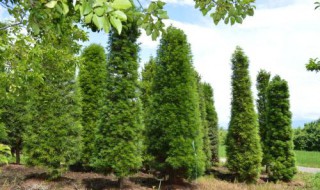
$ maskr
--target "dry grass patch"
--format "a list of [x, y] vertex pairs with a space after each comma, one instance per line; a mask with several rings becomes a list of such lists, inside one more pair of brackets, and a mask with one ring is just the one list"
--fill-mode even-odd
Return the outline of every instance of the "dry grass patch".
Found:
[[276, 183], [278, 184], [265, 182], [260, 181], [259, 183], [250, 185], [243, 183], [231, 183], [226, 181], [218, 180], [211, 176], [206, 176], [198, 179], [197, 184], [199, 190], [297, 190], [306, 189], [303, 181], [295, 181], [288, 183]]

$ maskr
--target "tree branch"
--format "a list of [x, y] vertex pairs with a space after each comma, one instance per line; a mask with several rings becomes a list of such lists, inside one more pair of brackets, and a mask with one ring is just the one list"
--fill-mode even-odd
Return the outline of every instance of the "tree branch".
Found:
[[22, 20], [21, 22], [11, 24], [0, 28], [0, 30], [5, 30], [12, 27], [17, 26], [22, 24]]

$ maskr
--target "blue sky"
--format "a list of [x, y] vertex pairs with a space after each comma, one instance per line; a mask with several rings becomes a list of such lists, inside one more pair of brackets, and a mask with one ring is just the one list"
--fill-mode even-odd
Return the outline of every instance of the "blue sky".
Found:
[[[310, 57], [320, 57], [320, 40], [319, 36], [320, 32], [320, 10], [314, 11], [314, 0], [257, 0], [256, 3], [257, 8], [253, 17], [248, 17], [243, 24], [231, 26], [222, 24], [214, 25], [209, 16], [203, 17], [199, 10], [194, 9], [194, 5], [193, 0], [166, 0], [167, 4], [165, 8], [168, 12], [170, 19], [166, 21], [166, 25], [173, 25], [184, 30], [187, 35], [193, 54], [193, 64], [204, 80], [213, 86], [215, 94], [215, 104], [219, 119], [219, 124], [224, 127], [228, 126], [230, 114], [231, 84], [230, 78], [231, 74], [230, 58], [237, 44], [242, 47], [250, 60], [250, 72], [254, 97], [256, 97], [255, 80], [257, 73], [260, 69], [264, 69], [272, 73], [273, 76], [277, 74], [288, 81], [290, 90], [291, 109], [293, 118], [293, 127], [301, 126], [305, 123], [320, 118], [320, 73], [306, 72], [305, 65]], [[143, 31], [139, 41], [141, 44], [141, 55], [141, 68], [151, 55], [156, 56], [156, 51], [159, 40], [153, 41]], [[107, 35], [103, 32], [99, 33], [90, 33], [90, 42], [85, 44], [98, 43], [106, 47], [107, 39]], [[4, 11], [0, 9], [0, 19], [5, 18]]]
[[[192, 48], [194, 65], [204, 81], [208, 82], [213, 86], [215, 93], [215, 103], [219, 118], [220, 125], [224, 127], [228, 126], [230, 114], [231, 84], [230, 78], [231, 74], [230, 58], [234, 50], [237, 45], [241, 46], [250, 59], [250, 72], [254, 97], [256, 98], [255, 80], [257, 73], [260, 69], [264, 69], [272, 73], [273, 76], [277, 74], [288, 81], [290, 89], [291, 110], [293, 115], [293, 127], [301, 126], [305, 123], [320, 118], [320, 102], [318, 97], [320, 97], [320, 78], [319, 74], [305, 71], [305, 65], [310, 57], [320, 57], [320, 46], [318, 34], [320, 33], [320, 26], [319, 21], [320, 15], [320, 11], [314, 11], [314, 6], [313, 1], [303, 0], [258, 0], [256, 3], [257, 8], [254, 16], [246, 19], [242, 25], [229, 26], [222, 23], [215, 26], [209, 16], [203, 17], [199, 10], [193, 9], [193, 0], [167, 0], [168, 4], [165, 7], [169, 14], [170, 18], [167, 24], [171, 24], [184, 30], [187, 35]], [[140, 39], [142, 50], [141, 52], [142, 64], [146, 62], [151, 54], [155, 56], [158, 42], [154, 42], [144, 35]]]

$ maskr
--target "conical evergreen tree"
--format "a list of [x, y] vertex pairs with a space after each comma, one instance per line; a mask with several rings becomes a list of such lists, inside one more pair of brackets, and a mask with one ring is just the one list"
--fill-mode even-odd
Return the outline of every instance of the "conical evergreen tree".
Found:
[[[141, 74], [142, 78], [141, 83], [141, 99], [143, 106], [143, 114], [144, 118], [143, 118], [145, 126], [148, 126], [149, 119], [150, 117], [150, 107], [152, 103], [152, 87], [155, 75], [156, 69], [156, 62], [155, 58], [151, 57], [150, 56], [150, 60], [145, 64]], [[147, 152], [147, 148], [146, 143], [145, 144], [144, 142], [143, 156], [143, 167], [148, 170], [149, 170], [152, 164], [152, 156]], [[145, 129], [144, 131], [143, 137], [145, 143], [146, 142], [149, 137], [147, 136], [146, 131]]]
[[141, 74], [142, 75], [141, 88], [141, 99], [143, 103], [143, 108], [145, 109], [151, 106], [151, 93], [153, 81], [155, 76], [156, 66], [156, 62], [155, 58], [151, 57], [150, 56], [150, 60], [145, 64]]
[[203, 89], [205, 101], [206, 109], [206, 118], [208, 125], [208, 134], [210, 143], [210, 147], [212, 155], [210, 159], [213, 165], [219, 162], [219, 137], [218, 122], [218, 118], [216, 110], [215, 111], [214, 100], [213, 89], [210, 84], [206, 83], [203, 83]]
[[294, 175], [297, 171], [295, 164], [295, 157], [293, 149], [293, 133], [291, 127], [291, 116], [289, 98], [289, 90], [287, 82], [279, 77], [280, 76], [275, 76], [269, 84], [267, 91], [268, 105], [268, 127], [267, 136], [265, 144], [268, 146], [267, 155], [268, 160], [270, 167], [269, 175], [270, 179], [275, 181], [280, 180], [288, 181], [292, 179]]
[[178, 177], [192, 178], [203, 174], [205, 166], [205, 156], [203, 152], [203, 138], [199, 106], [199, 99], [197, 91], [197, 83], [195, 73], [192, 64], [192, 57], [190, 48], [186, 36], [183, 31], [170, 26], [160, 41], [160, 45], [157, 54], [157, 67], [154, 81], [152, 89], [152, 105], [150, 111], [150, 120], [146, 128], [148, 136], [148, 151], [154, 158], [154, 167], [163, 174], [168, 174], [170, 182], [175, 182]]
[[92, 44], [83, 50], [82, 56], [83, 62], [82, 66], [80, 70], [79, 77], [82, 95], [82, 120], [83, 132], [82, 136], [83, 140], [83, 150], [81, 158], [81, 163], [85, 166], [89, 166], [91, 160], [92, 160], [95, 148], [95, 137], [101, 117], [101, 110], [105, 102], [106, 84], [107, 67], [106, 62], [106, 56], [104, 48], [101, 46], [96, 44]]
[[110, 33], [108, 46], [109, 54], [107, 65], [107, 85], [106, 100], [103, 112], [102, 121], [99, 127], [96, 143], [97, 152], [95, 162], [96, 167], [104, 172], [112, 171], [119, 179], [120, 189], [123, 184], [123, 178], [134, 172], [141, 167], [142, 161], [142, 133], [143, 129], [142, 120], [142, 111], [138, 91], [139, 87], [138, 78], [138, 54], [139, 48], [137, 40], [140, 34], [136, 21], [133, 16], [130, 16], [120, 35], [114, 30]]
[[270, 78], [270, 73], [265, 71], [266, 70], [260, 70], [257, 76], [257, 82], [256, 86], [258, 93], [257, 106], [258, 114], [259, 128], [259, 132], [261, 140], [261, 147], [263, 152], [263, 156], [262, 165], [266, 165], [267, 163], [267, 157], [266, 159], [267, 154], [268, 144], [265, 144], [267, 131], [268, 131], [267, 124], [267, 89], [269, 84]]
[[231, 112], [231, 119], [229, 125], [226, 144], [227, 160], [227, 167], [233, 172], [235, 172], [239, 181], [253, 182], [259, 177], [262, 155], [260, 141], [258, 130], [257, 116], [254, 110], [254, 106], [251, 88], [251, 83], [248, 70], [249, 64], [248, 58], [240, 47], [237, 47], [231, 59], [233, 72], [232, 77], [232, 89]]
[[[54, 34], [50, 33], [43, 35], [41, 39], [34, 48], [30, 55], [30, 59], [33, 63], [33, 71], [36, 77], [42, 79], [33, 81], [29, 88], [31, 93], [29, 103], [29, 112], [31, 115], [31, 121], [26, 131], [25, 136], [24, 152], [26, 156], [28, 165], [42, 166], [47, 168], [52, 178], [59, 177], [63, 171], [66, 171], [69, 165], [73, 164], [80, 158], [81, 152], [81, 133], [82, 129], [81, 122], [81, 99], [79, 87], [76, 78], [76, 66], [78, 63], [78, 58], [74, 55], [79, 52], [80, 47], [76, 42], [83, 33], [75, 28], [72, 30], [64, 30], [64, 34], [58, 38]], [[64, 29], [64, 25], [60, 25]]]
[[204, 91], [204, 85], [201, 81], [201, 78], [197, 72], [195, 71], [197, 78], [197, 85], [199, 100], [199, 106], [201, 119], [201, 123], [203, 136], [203, 150], [206, 157], [205, 158], [205, 167], [208, 171], [211, 168], [212, 164], [211, 160], [212, 156], [210, 139], [209, 136], [208, 123], [207, 118], [206, 101]]

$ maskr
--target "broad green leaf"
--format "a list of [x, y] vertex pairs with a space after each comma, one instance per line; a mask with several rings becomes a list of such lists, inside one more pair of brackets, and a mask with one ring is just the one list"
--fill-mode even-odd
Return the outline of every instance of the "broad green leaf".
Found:
[[94, 10], [95, 14], [99, 16], [100, 17], [104, 15], [105, 11], [106, 10], [102, 7], [96, 7]]
[[103, 23], [104, 23], [103, 19], [105, 18], [101, 17], [100, 17], [95, 14], [94, 14], [92, 19], [93, 23], [97, 26], [98, 29], [102, 29], [103, 27]]
[[103, 22], [104, 20], [103, 24], [103, 28], [106, 33], [109, 33], [110, 29], [111, 25], [110, 27], [110, 21], [109, 23], [108, 17], [105, 16]]
[[92, 12], [92, 8], [89, 3], [85, 3], [84, 5], [83, 3], [84, 8], [83, 15], [87, 15], [88, 14], [91, 12]]
[[228, 17], [224, 19], [224, 23], [227, 25], [229, 22], [229, 17]]
[[39, 24], [37, 24], [33, 22], [30, 24], [30, 25], [35, 35], [38, 35], [40, 31], [40, 29], [38, 25]]
[[87, 14], [89, 15], [84, 16], [84, 19], [85, 23], [88, 23], [86, 24], [91, 23], [93, 15], [92, 11], [91, 13]]
[[248, 14], [249, 16], [253, 16], [254, 14], [254, 10], [252, 9], [248, 9]]
[[106, 1], [107, 0], [96, 0], [93, 5], [92, 7], [94, 8], [97, 7], [103, 6]]
[[159, 12], [159, 17], [162, 19], [168, 19], [169, 18], [166, 11], [162, 10], [157, 11]]
[[127, 17], [125, 13], [119, 10], [115, 10], [117, 11], [112, 12], [112, 15], [118, 18], [122, 21], [126, 21], [127, 19]]
[[57, 3], [57, 1], [53, 0], [55, 1], [51, 1], [45, 4], [46, 7], [50, 8], [54, 8]]
[[157, 30], [155, 30], [152, 34], [152, 39], [153, 41], [156, 40], [159, 35], [159, 31]]
[[116, 0], [112, 2], [111, 6], [115, 9], [127, 9], [131, 7], [132, 5], [130, 1], [128, 0]]
[[63, 11], [64, 16], [65, 15], [69, 12], [69, 8], [67, 4], [66, 3], [62, 3]]
[[110, 19], [110, 21], [113, 27], [114, 26], [117, 30], [119, 35], [121, 34], [122, 29], [122, 25], [121, 21], [117, 18], [113, 16], [111, 16]]
[[241, 24], [243, 20], [241, 17], [236, 17], [236, 22]]
[[230, 17], [231, 25], [234, 25], [235, 23], [235, 19], [232, 15], [232, 17]]

